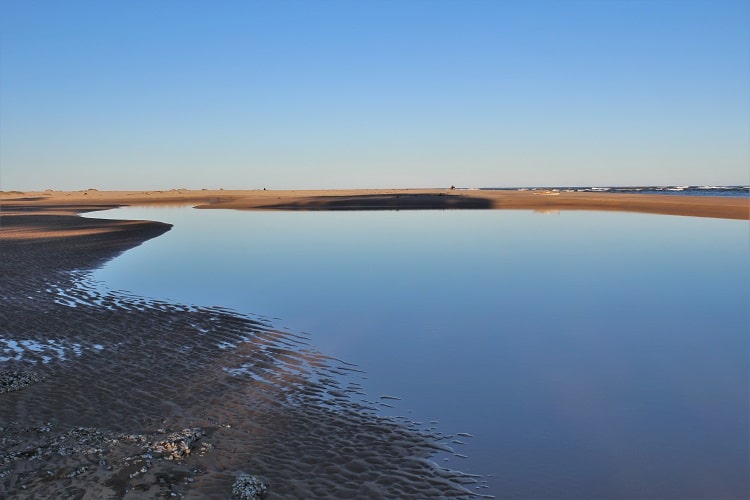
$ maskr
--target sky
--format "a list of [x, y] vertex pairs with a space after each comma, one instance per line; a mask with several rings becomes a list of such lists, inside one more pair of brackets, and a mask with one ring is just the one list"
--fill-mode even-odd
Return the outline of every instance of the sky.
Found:
[[157, 189], [188, 188], [271, 189], [645, 185], [750, 185], [750, 2], [721, 0], [536, 0], [223, 1], [195, 0], [63, 1], [3, 0], [0, 4], [0, 190]]

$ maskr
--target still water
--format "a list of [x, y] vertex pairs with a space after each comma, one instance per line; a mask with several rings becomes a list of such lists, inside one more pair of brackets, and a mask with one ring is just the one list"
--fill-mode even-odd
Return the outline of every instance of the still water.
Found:
[[131, 208], [90, 214], [98, 217], [160, 220], [174, 224], [173, 230], [114, 259], [93, 275], [109, 288], [196, 305], [217, 305], [274, 318], [275, 325], [310, 334], [313, 344], [325, 354], [356, 364], [367, 373], [366, 390], [375, 399], [388, 394], [383, 413], [436, 423], [441, 432], [457, 434], [456, 453], [436, 456], [441, 465], [487, 476], [489, 488], [478, 492], [506, 498], [741, 498], [748, 494], [748, 444], [750, 241], [748, 222], [622, 213], [501, 211], [261, 212], [178, 208]]

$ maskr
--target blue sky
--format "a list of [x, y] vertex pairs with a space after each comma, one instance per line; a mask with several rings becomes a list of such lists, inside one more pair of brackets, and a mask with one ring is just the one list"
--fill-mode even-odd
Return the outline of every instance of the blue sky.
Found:
[[713, 0], [401, 1], [138, 1], [106, 2], [7, 0], [0, 2], [0, 189], [35, 189], [304, 188], [671, 184], [750, 184], [750, 2]]

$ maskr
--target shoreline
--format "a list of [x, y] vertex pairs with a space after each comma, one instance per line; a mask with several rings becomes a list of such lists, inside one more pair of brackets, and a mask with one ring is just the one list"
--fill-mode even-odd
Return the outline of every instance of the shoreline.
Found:
[[742, 197], [700, 196], [677, 196], [673, 195], [540, 191], [509, 191], [430, 189], [293, 190], [189, 190], [177, 189], [166, 191], [99, 191], [94, 189], [82, 191], [0, 192], [0, 211], [4, 206], [45, 208], [49, 211], [74, 209], [84, 212], [124, 206], [179, 206], [190, 205], [202, 209], [275, 210], [428, 210], [465, 209], [577, 210], [618, 211], [700, 217], [750, 220], [750, 198]]
[[[101, 290], [86, 281], [90, 272], [123, 252], [170, 230], [171, 226], [160, 222], [83, 218], [79, 214], [123, 206], [193, 206], [210, 209], [284, 210], [517, 209], [540, 210], [610, 210], [750, 220], [747, 199], [587, 193], [469, 192], [442, 190], [264, 191], [210, 191], [112, 192], [89, 190], [73, 192], [0, 193], [0, 320], [3, 330], [0, 340], [0, 494], [21, 498], [54, 497], [94, 491], [103, 496], [121, 496], [134, 490], [144, 497], [179, 495], [226, 499], [239, 478], [271, 485], [271, 496], [397, 496], [429, 492], [426, 496], [471, 496], [465, 485], [481, 484], [481, 478], [439, 468], [428, 459], [443, 448], [448, 437], [413, 424], [377, 416], [376, 409], [355, 402], [347, 396], [361, 390], [340, 373], [353, 370], [310, 348], [305, 339], [273, 328], [270, 324], [220, 308], [202, 308]], [[357, 450], [356, 457], [339, 455], [340, 449]], [[248, 365], [259, 370], [240, 377]]]
[[157, 222], [83, 218], [77, 214], [108, 207], [104, 200], [90, 204], [3, 202], [0, 214], [0, 404], [0, 498], [114, 497], [262, 498], [254, 493], [270, 488], [269, 497], [475, 497], [468, 488], [481, 483], [481, 479], [437, 466], [429, 458], [446, 447], [450, 437], [411, 421], [379, 416], [375, 406], [360, 402], [362, 371], [317, 351], [305, 337], [276, 329], [267, 320], [216, 307], [204, 307], [156, 300], [107, 289], [89, 281], [90, 272], [125, 251], [169, 231], [170, 225]]

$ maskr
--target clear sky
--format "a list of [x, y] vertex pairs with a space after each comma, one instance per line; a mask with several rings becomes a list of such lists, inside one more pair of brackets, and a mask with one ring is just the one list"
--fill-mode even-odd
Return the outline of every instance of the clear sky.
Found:
[[0, 4], [0, 189], [97, 189], [393, 187], [684, 184], [750, 184], [750, 2], [713, 0], [485, 1], [480, 0], [280, 1], [57, 1], [3, 0]]

